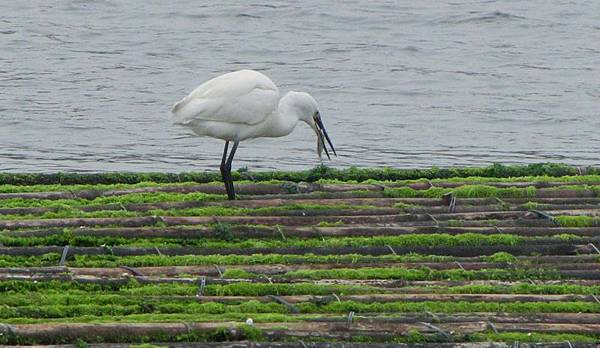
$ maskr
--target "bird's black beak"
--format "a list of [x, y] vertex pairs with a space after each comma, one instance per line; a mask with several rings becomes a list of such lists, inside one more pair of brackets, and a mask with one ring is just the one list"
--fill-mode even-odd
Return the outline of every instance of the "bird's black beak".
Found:
[[325, 128], [322, 122], [319, 111], [318, 113], [317, 111], [313, 116], [314, 121], [317, 128], [317, 133], [320, 140], [324, 149], [328, 159], [331, 159], [327, 148], [325, 144], [325, 140], [327, 140], [327, 143], [330, 145], [331, 149], [337, 158], [337, 154], [330, 138], [327, 133]]

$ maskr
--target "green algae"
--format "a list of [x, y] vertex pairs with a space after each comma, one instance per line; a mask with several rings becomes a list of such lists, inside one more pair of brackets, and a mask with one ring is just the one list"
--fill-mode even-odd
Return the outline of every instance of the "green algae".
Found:
[[[321, 179], [335, 179], [339, 180], [363, 182], [370, 179], [377, 180], [412, 180], [424, 178], [429, 179], [443, 179], [455, 177], [486, 177], [503, 178], [533, 176], [549, 176], [553, 177], [576, 176], [581, 174], [577, 167], [554, 163], [538, 163], [526, 165], [508, 165], [494, 164], [487, 167], [473, 168], [439, 168], [435, 167], [428, 169], [400, 169], [392, 168], [370, 169], [353, 167], [346, 169], [337, 169], [324, 166], [319, 166], [309, 170], [297, 172], [274, 171], [268, 172], [232, 172], [233, 180], [251, 179], [255, 181], [278, 180], [300, 182], [314, 182]], [[187, 182], [202, 183], [220, 181], [221, 177], [220, 173], [214, 172], [160, 173], [135, 173], [120, 172], [114, 173], [80, 174], [81, 173], [26, 174], [0, 173], [0, 185], [24, 185], [45, 184], [49, 185], [62, 184], [70, 185], [77, 184], [97, 185], [102, 184], [134, 184], [142, 182], [167, 183], [176, 183]], [[586, 175], [600, 175], [600, 170], [596, 168], [584, 168]]]
[[568, 216], [555, 216], [554, 219], [560, 226], [565, 227], [591, 227], [600, 226], [600, 218], [589, 216]]

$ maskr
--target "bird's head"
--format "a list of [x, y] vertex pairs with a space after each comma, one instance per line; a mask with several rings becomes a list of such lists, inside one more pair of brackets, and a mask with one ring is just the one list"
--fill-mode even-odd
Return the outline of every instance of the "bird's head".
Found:
[[317, 136], [317, 152], [320, 159], [324, 150], [329, 160], [330, 159], [330, 155], [325, 142], [326, 140], [334, 155], [337, 156], [335, 149], [331, 140], [327, 133], [323, 123], [317, 102], [310, 94], [302, 92], [292, 92], [287, 93], [286, 97], [292, 99], [291, 106], [297, 116], [298, 114], [298, 119], [308, 124], [315, 132]]

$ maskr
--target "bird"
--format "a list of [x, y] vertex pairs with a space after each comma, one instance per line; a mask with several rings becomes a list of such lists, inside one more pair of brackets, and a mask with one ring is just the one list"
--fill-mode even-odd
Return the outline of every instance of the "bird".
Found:
[[[330, 161], [331, 159], [326, 142], [335, 156], [337, 156], [334, 146], [324, 126], [317, 102], [311, 95], [305, 92], [288, 91], [282, 98], [278, 88], [272, 80], [261, 72], [245, 69], [220, 75], [201, 84], [171, 108], [171, 117], [174, 125], [186, 127], [199, 136], [207, 136], [225, 141], [220, 170], [229, 201], [236, 198], [231, 172], [232, 162], [240, 141], [265, 137], [282, 137], [291, 133], [300, 121], [305, 122], [317, 135], [317, 154], [321, 161], [323, 149]], [[228, 149], [231, 141], [233, 145], [228, 155]]]

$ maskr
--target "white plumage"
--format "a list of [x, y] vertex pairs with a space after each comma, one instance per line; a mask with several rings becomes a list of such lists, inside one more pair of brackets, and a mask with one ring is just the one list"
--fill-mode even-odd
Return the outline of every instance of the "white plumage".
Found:
[[250, 70], [243, 70], [225, 74], [212, 79], [200, 85], [182, 100], [175, 104], [172, 111], [175, 124], [187, 125], [195, 121], [216, 121], [230, 123], [237, 123], [253, 125], [261, 122], [277, 109], [280, 97], [279, 90], [269, 78], [258, 72]]
[[[264, 74], [251, 70], [241, 70], [216, 77], [200, 85], [187, 96], [175, 104], [171, 110], [173, 124], [189, 127], [196, 135], [213, 137], [226, 141], [221, 170], [229, 198], [234, 200], [233, 185], [230, 174], [231, 163], [239, 142], [246, 139], [264, 137], [279, 137], [289, 134], [300, 120], [306, 123], [317, 133], [317, 151], [320, 158], [323, 148], [329, 158], [328, 150], [325, 145], [326, 139], [335, 155], [335, 150], [323, 126], [317, 103], [313, 97], [306, 93], [289, 91], [282, 99], [276, 85]], [[230, 140], [234, 142], [230, 156], [226, 157]]]

